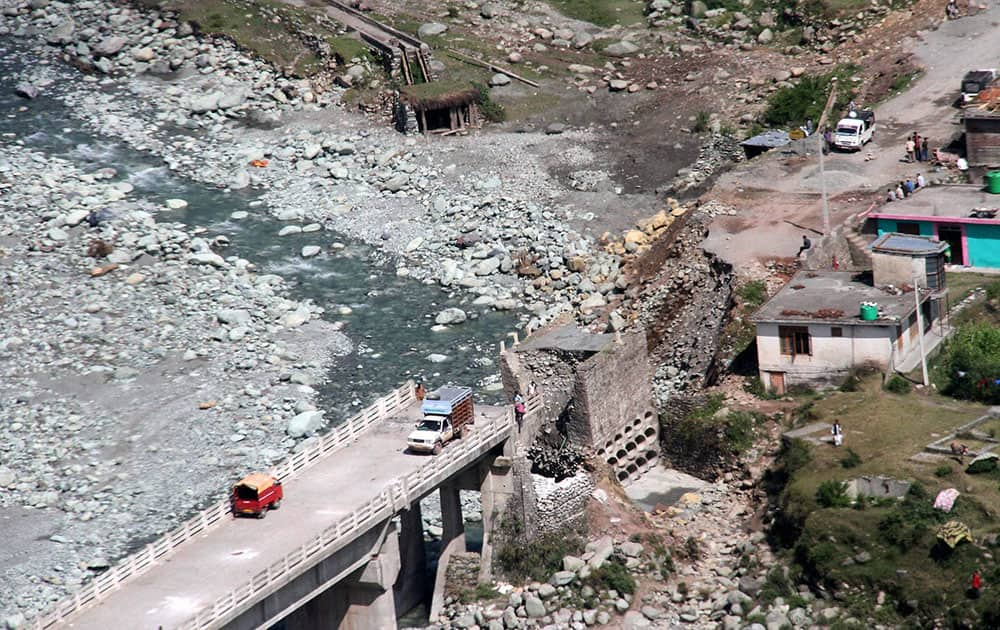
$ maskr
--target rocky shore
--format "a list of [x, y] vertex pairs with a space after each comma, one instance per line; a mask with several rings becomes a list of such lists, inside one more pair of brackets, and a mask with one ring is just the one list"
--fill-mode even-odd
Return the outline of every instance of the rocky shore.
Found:
[[36, 543], [24, 549], [15, 544], [6, 548], [0, 608], [9, 625], [52, 602], [129, 550], [167, 530], [202, 503], [216, 499], [237, 473], [266, 467], [284, 458], [295, 445], [292, 417], [313, 409], [314, 385], [322, 379], [332, 358], [350, 351], [348, 339], [318, 318], [321, 308], [287, 299], [282, 278], [255, 272], [252, 265], [177, 224], [157, 221], [158, 206], [134, 195], [131, 184], [118, 180], [112, 168], [83, 173], [71, 163], [22, 148], [0, 159], [0, 271], [5, 289], [0, 300], [0, 404], [6, 411], [0, 427], [0, 505], [10, 517], [4, 524], [14, 533], [30, 522]]
[[[825, 627], [834, 622], [861, 623], [849, 617], [838, 602], [817, 598], [806, 586], [794, 587], [759, 532], [751, 533], [745, 525], [753, 517], [754, 482], [727, 475], [725, 479], [683, 496], [677, 505], [647, 517], [657, 532], [627, 535], [618, 530], [589, 540], [581, 557], [565, 556], [561, 571], [554, 572], [546, 582], [534, 582], [522, 587], [499, 583], [496, 593], [485, 593], [480, 601], [464, 603], [456, 596], [447, 600], [442, 620], [431, 629], [506, 630], [533, 628], [582, 630], [588, 627], [619, 627], [627, 630], [687, 628], [697, 629], [760, 630]], [[609, 588], [607, 574], [600, 576], [600, 569], [609, 562], [622, 564], [638, 583], [634, 595]]]

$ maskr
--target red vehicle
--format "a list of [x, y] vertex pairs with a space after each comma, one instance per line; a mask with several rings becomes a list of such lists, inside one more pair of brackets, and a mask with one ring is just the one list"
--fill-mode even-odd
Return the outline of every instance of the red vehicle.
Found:
[[231, 499], [233, 516], [248, 515], [263, 519], [269, 509], [278, 509], [283, 496], [283, 489], [280, 481], [270, 475], [262, 473], [252, 473], [233, 486]]

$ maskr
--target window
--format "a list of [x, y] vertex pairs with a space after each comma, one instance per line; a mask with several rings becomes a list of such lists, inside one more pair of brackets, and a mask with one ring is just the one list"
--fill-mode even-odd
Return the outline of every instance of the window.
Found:
[[831, 327], [831, 337], [838, 338], [842, 337], [843, 335], [843, 331], [842, 327]]
[[811, 355], [811, 342], [808, 327], [779, 326], [779, 334], [782, 354], [791, 356], [800, 355]]

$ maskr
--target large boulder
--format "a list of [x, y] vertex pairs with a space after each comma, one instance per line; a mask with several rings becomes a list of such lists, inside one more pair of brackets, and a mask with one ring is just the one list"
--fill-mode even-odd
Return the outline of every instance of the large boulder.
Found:
[[75, 30], [75, 23], [71, 18], [65, 17], [58, 22], [46, 35], [46, 42], [52, 45], [65, 45], [73, 42], [73, 37]]
[[444, 309], [436, 316], [435, 321], [438, 324], [444, 325], [461, 323], [467, 320], [467, 314], [461, 309], [452, 307]]
[[323, 424], [323, 411], [317, 411], [307, 411], [298, 414], [289, 420], [286, 431], [291, 437], [296, 438], [303, 437], [309, 434], [315, 433]]
[[15, 85], [14, 91], [17, 96], [28, 99], [34, 99], [39, 95], [40, 91], [35, 85], [26, 82], [22, 82]]
[[490, 86], [495, 87], [504, 86], [510, 84], [511, 80], [509, 76], [503, 73], [496, 73], [490, 78], [489, 82]]
[[639, 47], [630, 41], [624, 40], [608, 45], [604, 50], [604, 53], [609, 56], [616, 57], [623, 57], [631, 55], [639, 51]]
[[218, 109], [220, 100], [223, 96], [222, 92], [216, 91], [212, 92], [192, 98], [188, 108], [192, 113], [205, 113]]
[[423, 38], [437, 36], [445, 33], [448, 29], [447, 25], [435, 22], [429, 22], [431, 23], [426, 23], [420, 26], [418, 30], [418, 37]]
[[105, 57], [112, 56], [118, 53], [128, 42], [127, 38], [119, 36], [111, 36], [103, 39], [92, 47], [92, 51], [95, 56], [100, 57]]

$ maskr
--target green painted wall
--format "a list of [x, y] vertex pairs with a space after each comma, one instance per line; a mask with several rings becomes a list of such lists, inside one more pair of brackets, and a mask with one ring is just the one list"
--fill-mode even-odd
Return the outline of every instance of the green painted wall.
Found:
[[[890, 232], [897, 232], [897, 221], [889, 219], [880, 219], [877, 220], [878, 234], [880, 236], [885, 233]], [[936, 234], [933, 223], [928, 222], [918, 222], [921, 236], [925, 236], [934, 237]]]
[[974, 224], [966, 224], [966, 241], [970, 266], [977, 267], [1000, 268], [1000, 225]]

